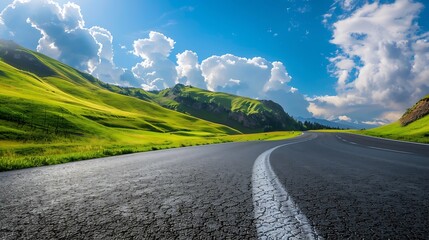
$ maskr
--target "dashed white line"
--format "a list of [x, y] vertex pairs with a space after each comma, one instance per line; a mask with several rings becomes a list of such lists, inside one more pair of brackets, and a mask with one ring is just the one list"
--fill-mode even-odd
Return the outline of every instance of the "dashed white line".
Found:
[[287, 239], [291, 238], [302, 239], [323, 239], [319, 235], [314, 227], [312, 227], [307, 218], [301, 211], [290, 195], [286, 191], [273, 171], [269, 162], [270, 154], [275, 150], [284, 146], [300, 143], [314, 139], [317, 135], [315, 137], [303, 141], [287, 143], [270, 149], [262, 153], [256, 160], [253, 167], [252, 180], [252, 187], [254, 211], [258, 237], [260, 239]]
[[362, 137], [373, 138], [382, 140], [387, 141], [397, 142], [401, 143], [417, 145], [429, 146], [429, 144], [428, 143], [424, 143], [414, 142], [398, 140], [386, 138], [378, 137], [367, 135], [352, 133], [348, 133], [346, 132], [342, 134], [348, 134]]
[[392, 150], [393, 149], [380, 148], [376, 147], [368, 146], [369, 148], [374, 149], [380, 150], [393, 152], [400, 153], [408, 154], [412, 154], [412, 153], [404, 151]]
[[346, 140], [337, 135], [336, 136], [336, 137], [344, 142], [349, 143], [355, 145], [359, 145], [357, 143]]
[[[375, 147], [371, 146], [365, 146], [372, 149], [374, 149], [386, 151], [399, 153], [408, 154], [412, 154], [411, 152], [401, 151], [391, 149]], [[355, 145], [360, 145], [354, 142], [348, 141], [344, 139], [337, 135], [336, 136], [336, 137], [344, 142], [349, 143]]]

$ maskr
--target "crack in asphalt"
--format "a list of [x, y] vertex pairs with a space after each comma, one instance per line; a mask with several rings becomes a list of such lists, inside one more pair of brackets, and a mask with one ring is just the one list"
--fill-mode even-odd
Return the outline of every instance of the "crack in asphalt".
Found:
[[253, 162], [251, 158], [245, 157], [240, 158], [230, 153], [242, 149], [255, 157], [260, 150], [258, 146], [262, 143], [246, 143], [218, 146], [209, 146], [139, 154], [79, 162], [69, 164], [0, 173], [0, 239], [175, 239], [256, 239], [256, 230], [254, 226], [252, 198], [250, 181]]

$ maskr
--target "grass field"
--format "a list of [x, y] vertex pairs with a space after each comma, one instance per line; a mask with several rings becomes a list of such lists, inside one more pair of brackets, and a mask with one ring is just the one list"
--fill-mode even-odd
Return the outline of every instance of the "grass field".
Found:
[[139, 152], [172, 148], [230, 142], [261, 140], [280, 140], [295, 137], [301, 134], [300, 132], [276, 132], [252, 134], [221, 135], [213, 134], [208, 134], [204, 132], [195, 132], [191, 133], [187, 132], [158, 133], [154, 132], [142, 132], [134, 130], [126, 130], [121, 133], [117, 133], [112, 137], [118, 139], [113, 141], [103, 140], [98, 138], [88, 139], [84, 141], [74, 141], [70, 139], [64, 139], [60, 141], [48, 142], [26, 142], [10, 141], [4, 140], [0, 141], [0, 171], [63, 163], [87, 159]]

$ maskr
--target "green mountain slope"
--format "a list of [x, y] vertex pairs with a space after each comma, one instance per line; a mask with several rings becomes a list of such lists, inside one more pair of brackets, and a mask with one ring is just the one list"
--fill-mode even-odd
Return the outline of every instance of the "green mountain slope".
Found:
[[425, 143], [429, 143], [429, 95], [420, 100], [403, 115], [399, 121], [383, 126], [376, 128], [363, 131], [363, 133], [374, 136], [383, 137], [401, 140], [410, 141], [420, 142]]
[[90, 75], [76, 70], [62, 63], [43, 55], [21, 47], [11, 42], [0, 40], [0, 171], [5, 170], [60, 163], [84, 159], [136, 152], [184, 146], [234, 141], [273, 139], [280, 139], [296, 136], [298, 132], [290, 133], [281, 132], [265, 134], [244, 135], [239, 131], [231, 127], [211, 122], [162, 107], [154, 101], [156, 94], [146, 92], [142, 89], [118, 87], [101, 82]]
[[[238, 131], [228, 127], [216, 124], [163, 108], [154, 103], [114, 93], [101, 86], [101, 82], [97, 81], [89, 76], [43, 55], [22, 48], [12, 43], [2, 42], [0, 46], [0, 97], [1, 108], [0, 113], [1, 125], [3, 129], [0, 133], [0, 139], [25, 139], [38, 138], [38, 133], [42, 131], [40, 135], [46, 137], [44, 133], [52, 133], [48, 138], [53, 138], [57, 135], [73, 135], [82, 137], [93, 136], [110, 138], [112, 131], [138, 130], [173, 133], [179, 131], [191, 131], [222, 134], [238, 133]], [[22, 131], [25, 127], [27, 131]]]
[[165, 107], [203, 119], [232, 127], [246, 133], [255, 132], [286, 130], [298, 130], [303, 127], [285, 112], [282, 107], [273, 101], [263, 100], [257, 100], [225, 93], [208, 91], [190, 86], [185, 86], [178, 83], [175, 87], [166, 89], [162, 91], [153, 93], [152, 98], [154, 101]]

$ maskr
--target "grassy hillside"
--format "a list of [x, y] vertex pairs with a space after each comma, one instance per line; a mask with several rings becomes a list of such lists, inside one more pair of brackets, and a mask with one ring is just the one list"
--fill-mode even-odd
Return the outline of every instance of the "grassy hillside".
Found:
[[[124, 89], [105, 84], [87, 74], [78, 71], [48, 57], [20, 47], [10, 42], [0, 41], [0, 170], [52, 164], [82, 159], [134, 152], [182, 146], [239, 140], [243, 138], [239, 131], [227, 126], [210, 122], [161, 107], [148, 98], [149, 94], [141, 90], [135, 90], [141, 99], [116, 93], [111, 91], [125, 91]], [[271, 136], [265, 135], [257, 138], [269, 138], [281, 135], [278, 133]]]
[[359, 131], [361, 133], [373, 136], [382, 137], [400, 140], [427, 143], [429, 143], [429, 107], [426, 103], [429, 99], [429, 94], [412, 107], [402, 116], [400, 120], [394, 123], [383, 126], [376, 128], [363, 131]]
[[282, 130], [300, 130], [302, 126], [286, 113], [280, 105], [271, 101], [263, 100], [257, 100], [225, 93], [208, 91], [190, 86], [186, 86], [179, 84], [174, 87], [155, 93], [152, 97], [153, 100], [163, 106], [178, 111], [203, 119], [232, 127], [246, 133]]
[[[2, 104], [1, 120], [18, 120], [9, 122], [19, 122], [23, 126], [31, 125], [33, 130], [42, 129], [50, 133], [54, 129], [78, 136], [84, 136], [97, 134], [98, 138], [104, 136], [105, 127], [113, 127], [122, 129], [141, 130], [160, 132], [193, 131], [229, 134], [238, 132], [233, 129], [175, 112], [161, 107], [156, 104], [131, 97], [113, 93], [93, 83], [84, 77], [82, 73], [45, 56], [20, 48], [1, 55], [2, 60], [5, 55], [16, 55], [19, 59], [32, 58], [32, 62], [39, 62], [33, 65], [36, 69], [40, 65], [44, 66], [46, 70], [38, 75], [31, 72], [20, 70], [8, 64], [3, 60], [0, 64], [0, 74], [1, 80], [0, 97]], [[30, 64], [25, 64], [27, 69]]]
[[[227, 109], [231, 109], [231, 111], [237, 111], [242, 112], [249, 115], [271, 110], [265, 106], [259, 101], [254, 99], [248, 98], [220, 92], [214, 92], [201, 89], [190, 86], [185, 86], [180, 84], [172, 89], [166, 89], [161, 91], [159, 95], [167, 97], [169, 92], [175, 92], [179, 95], [184, 96], [188, 96], [199, 101], [204, 103], [208, 103], [212, 102]], [[176, 101], [172, 101], [173, 104]]]

